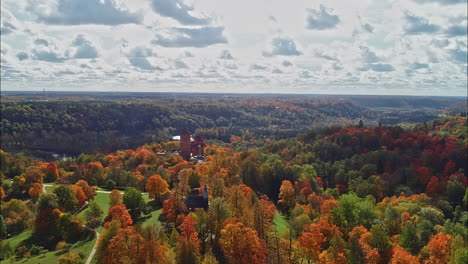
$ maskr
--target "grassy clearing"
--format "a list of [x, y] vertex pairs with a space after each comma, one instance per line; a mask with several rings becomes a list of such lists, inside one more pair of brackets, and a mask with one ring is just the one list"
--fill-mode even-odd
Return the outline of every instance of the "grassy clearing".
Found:
[[27, 239], [31, 236], [32, 232], [31, 230], [26, 230], [8, 239], [3, 240], [2, 243], [9, 243], [11, 248], [15, 248], [19, 245], [18, 244]]
[[[57, 263], [59, 257], [68, 251], [63, 250], [58, 251], [52, 251], [44, 254], [40, 254], [36, 256], [28, 258], [24, 258], [13, 261], [11, 259], [2, 261], [1, 263], [19, 263], [36, 264]], [[88, 257], [92, 250], [96, 241], [96, 238], [92, 240], [79, 241], [71, 246], [70, 251], [76, 254], [80, 252], [84, 253], [85, 259]], [[20, 241], [20, 237], [16, 238], [16, 236], [8, 240], [14, 239], [14, 238], [20, 242], [25, 239], [29, 238], [30, 234], [30, 231], [27, 231], [20, 234], [21, 236], [26, 237]], [[13, 245], [13, 242], [9, 242]]]
[[151, 217], [144, 221], [142, 225], [144, 227], [145, 227], [151, 224], [159, 223], [159, 216], [161, 215], [162, 211], [162, 209], [158, 209], [158, 210], [151, 212]]
[[286, 229], [290, 227], [285, 216], [277, 212], [276, 212], [273, 219], [273, 224], [275, 225], [277, 232], [278, 230], [279, 235], [283, 235], [284, 234]]
[[[94, 200], [101, 208], [104, 212], [104, 215], [106, 215], [109, 209], [109, 203], [110, 199], [109, 198], [109, 194], [105, 193], [96, 193]], [[77, 215], [84, 221], [82, 222], [86, 224], [85, 215], [86, 215], [85, 212], [90, 209], [86, 208], [86, 209], [82, 211]]]

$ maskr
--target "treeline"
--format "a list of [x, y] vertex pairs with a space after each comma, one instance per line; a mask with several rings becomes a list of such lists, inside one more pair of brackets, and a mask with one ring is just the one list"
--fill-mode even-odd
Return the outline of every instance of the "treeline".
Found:
[[369, 119], [373, 117], [370, 111], [348, 102], [323, 98], [315, 99], [297, 99], [284, 101], [268, 98], [251, 99], [243, 98], [234, 98], [211, 100], [200, 98], [184, 98], [178, 99], [169, 98], [104, 101], [66, 101], [36, 102], [5, 102], [1, 104], [2, 123], [1, 128], [1, 148], [10, 151], [41, 150], [45, 151], [72, 154], [114, 151], [118, 149], [135, 148], [145, 143], [165, 141], [184, 130], [198, 133], [210, 139], [228, 142], [233, 135], [244, 137], [246, 133], [256, 140], [277, 139], [295, 136], [299, 133], [311, 128], [329, 125], [339, 122], [356, 122], [355, 119]]

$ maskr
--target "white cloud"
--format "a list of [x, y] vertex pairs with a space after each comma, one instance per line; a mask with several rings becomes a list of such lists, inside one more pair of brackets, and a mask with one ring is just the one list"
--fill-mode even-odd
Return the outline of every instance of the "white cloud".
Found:
[[131, 49], [127, 57], [130, 64], [134, 66], [140, 70], [150, 71], [157, 70], [163, 70], [161, 67], [154, 65], [150, 62], [150, 58], [155, 57], [156, 57], [156, 53], [154, 53], [152, 49], [147, 47], [142, 46], [138, 46]]
[[79, 59], [93, 59], [98, 57], [99, 53], [97, 49], [93, 44], [92, 42], [86, 39], [85, 35], [81, 34], [78, 34], [71, 44], [72, 48], [68, 52], [72, 58]]
[[200, 27], [198, 28], [171, 28], [168, 32], [156, 34], [156, 39], [153, 40], [152, 43], [165, 47], [195, 47], [199, 48], [217, 44], [227, 43], [227, 39], [223, 34], [224, 27]]
[[405, 21], [406, 19], [407, 23], [405, 26], [405, 32], [408, 34], [420, 34], [429, 33], [427, 34], [435, 33], [439, 31], [440, 27], [434, 24], [429, 23], [427, 19], [423, 17], [419, 17], [408, 13], [405, 16]]
[[283, 66], [285, 67], [289, 67], [293, 65], [290, 61], [284, 60], [282, 63]]
[[389, 64], [379, 63], [370, 63], [360, 68], [357, 69], [361, 71], [366, 71], [371, 70], [377, 72], [388, 72], [393, 71], [395, 70], [393, 66]]
[[308, 9], [307, 24], [307, 28], [313, 30], [324, 30], [331, 29], [336, 27], [340, 21], [339, 17], [333, 13], [333, 9], [328, 8], [322, 5], [320, 5], [319, 9]]
[[120, 1], [112, 0], [56, 0], [56, 1], [41, 3], [43, 8], [38, 8], [37, 1], [31, 1], [30, 10], [37, 15], [37, 20], [48, 24], [67, 25], [98, 24], [107, 25], [115, 25], [133, 23], [141, 23], [143, 19], [143, 14], [140, 12], [132, 12], [124, 5]]
[[294, 41], [294, 40], [287, 38], [276, 37], [271, 40], [271, 46], [270, 50], [264, 51], [262, 54], [267, 57], [278, 55], [289, 56], [298, 56], [302, 54], [302, 52], [298, 51], [298, 50]]
[[18, 30], [19, 26], [19, 24], [14, 15], [6, 9], [2, 7], [1, 9], [0, 24], [0, 35], [3, 35], [12, 33]]
[[223, 50], [220, 55], [219, 58], [222, 59], [229, 60], [233, 60], [234, 58], [228, 50]]
[[467, 3], [467, 0], [413, 0], [419, 3], [425, 4], [428, 3], [436, 3], [444, 5], [449, 5], [462, 4]]
[[152, 0], [152, 7], [154, 11], [162, 16], [173, 18], [183, 25], [205, 25], [209, 23], [210, 19], [205, 17], [201, 17], [195, 16], [191, 14], [194, 9], [192, 6], [185, 4], [183, 0]]

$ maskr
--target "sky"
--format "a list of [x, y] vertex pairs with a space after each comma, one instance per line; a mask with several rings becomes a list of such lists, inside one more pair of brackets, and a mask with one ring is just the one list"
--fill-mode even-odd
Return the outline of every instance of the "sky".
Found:
[[359, 0], [353, 1], [333, 0], [327, 1], [263, 0], [14, 0], [1, 0], [1, 90], [68, 91], [186, 92], [245, 93], [344, 94], [383, 94], [467, 96], [467, 0]]

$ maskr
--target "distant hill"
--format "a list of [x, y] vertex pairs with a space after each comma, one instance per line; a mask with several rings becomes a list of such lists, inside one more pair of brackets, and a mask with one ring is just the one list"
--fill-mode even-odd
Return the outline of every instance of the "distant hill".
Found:
[[265, 139], [274, 140], [296, 136], [310, 130], [339, 125], [357, 124], [361, 119], [367, 127], [381, 123], [385, 125], [429, 121], [449, 111], [449, 109], [463, 101], [459, 98], [382, 96], [334, 96], [312, 95], [271, 95], [136, 93], [49, 92], [45, 98], [42, 93], [22, 92], [3, 92], [2, 96], [1, 109], [2, 118], [1, 137], [1, 148], [10, 151], [26, 150], [65, 154], [108, 152], [118, 149], [131, 148], [147, 143], [165, 141], [184, 130], [199, 134], [210, 140], [229, 142], [233, 136], [249, 141], [254, 146], [262, 145]]

